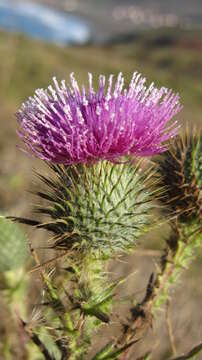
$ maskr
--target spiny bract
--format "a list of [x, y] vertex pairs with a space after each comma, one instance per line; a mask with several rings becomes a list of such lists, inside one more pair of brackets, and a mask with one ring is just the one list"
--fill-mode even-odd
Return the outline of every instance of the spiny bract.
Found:
[[140, 172], [140, 166], [133, 163], [115, 164], [106, 161], [95, 164], [75, 166], [70, 167], [62, 165], [50, 165], [56, 176], [55, 179], [39, 175], [42, 181], [47, 185], [47, 189], [43, 192], [37, 192], [40, 197], [48, 200], [49, 204], [47, 207], [38, 207], [37, 212], [50, 216], [50, 221], [43, 223], [22, 219], [22, 222], [48, 230], [54, 233], [52, 247], [58, 249], [77, 249], [86, 252], [92, 249], [93, 253], [114, 254], [118, 251], [125, 251], [135, 245], [136, 240], [144, 231], [150, 220], [149, 210], [153, 207], [152, 202], [154, 195], [153, 191], [149, 189], [148, 185], [154, 172], [151, 168]]
[[202, 221], [202, 198], [201, 194], [202, 184], [202, 134], [196, 135], [196, 133], [190, 135], [187, 130], [186, 135], [182, 135], [176, 138], [169, 150], [162, 155], [160, 161], [161, 184], [166, 187], [167, 191], [165, 196], [162, 199], [169, 209], [173, 212], [179, 214], [179, 220], [184, 221], [191, 220]]

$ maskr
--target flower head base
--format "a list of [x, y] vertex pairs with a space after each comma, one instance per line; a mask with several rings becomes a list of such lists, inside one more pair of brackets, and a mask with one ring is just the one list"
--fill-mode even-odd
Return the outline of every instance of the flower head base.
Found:
[[36, 212], [49, 217], [46, 221], [40, 221], [21, 218], [13, 218], [16, 220], [26, 224], [50, 231], [54, 235], [50, 241], [51, 247], [57, 250], [74, 250], [76, 253], [89, 254], [90, 252], [96, 256], [100, 254], [111, 256], [120, 252], [126, 252], [135, 246], [137, 240], [151, 225], [151, 211], [155, 206], [153, 201], [159, 196], [160, 191], [155, 189], [152, 178], [155, 172], [153, 168], [141, 169], [139, 164], [130, 163], [124, 164], [115, 164], [108, 161], [99, 162], [94, 164], [85, 164], [69, 166], [63, 165], [50, 165], [54, 176], [48, 177], [41, 175], [39, 177], [45, 185], [45, 189], [37, 193], [39, 197], [46, 200], [46, 204], [37, 206]]
[[108, 84], [105, 92], [105, 76], [99, 76], [98, 92], [94, 91], [92, 84], [92, 75], [89, 73], [89, 87], [87, 91], [84, 86], [80, 89], [72, 73], [71, 77], [71, 86], [66, 86], [64, 81], [59, 85], [54, 77], [55, 87], [49, 86], [48, 90], [38, 89], [33, 97], [23, 104], [17, 115], [20, 126], [19, 134], [30, 152], [41, 159], [57, 163], [70, 164], [94, 162], [103, 159], [115, 161], [121, 157], [130, 155], [141, 156], [152, 155], [166, 150], [165, 142], [176, 134], [177, 130], [176, 121], [168, 126], [171, 119], [181, 108], [179, 97], [163, 87], [159, 89], [155, 88], [153, 83], [146, 89], [145, 80], [139, 73], [134, 73], [128, 89], [124, 89], [124, 78], [120, 72], [114, 85], [112, 74], [108, 80]]

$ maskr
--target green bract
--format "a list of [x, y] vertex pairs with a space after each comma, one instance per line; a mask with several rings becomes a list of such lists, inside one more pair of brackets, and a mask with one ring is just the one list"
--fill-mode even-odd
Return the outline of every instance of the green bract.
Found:
[[47, 188], [44, 192], [38, 192], [39, 196], [47, 200], [49, 204], [45, 207], [38, 206], [37, 212], [48, 215], [50, 220], [44, 223], [30, 221], [31, 225], [36, 225], [40, 228], [46, 229], [54, 233], [52, 246], [57, 249], [78, 249], [85, 253], [90, 250], [94, 253], [101, 253], [105, 255], [109, 255], [121, 251], [125, 251], [135, 245], [137, 239], [144, 231], [149, 223], [149, 210], [153, 207], [152, 200], [154, 196], [154, 192], [148, 186], [151, 178], [154, 173], [152, 169], [141, 170], [139, 165], [132, 163], [113, 164], [107, 161], [86, 165], [79, 165], [70, 167], [63, 165], [51, 165], [55, 178], [46, 177], [39, 175], [42, 181], [46, 184]]

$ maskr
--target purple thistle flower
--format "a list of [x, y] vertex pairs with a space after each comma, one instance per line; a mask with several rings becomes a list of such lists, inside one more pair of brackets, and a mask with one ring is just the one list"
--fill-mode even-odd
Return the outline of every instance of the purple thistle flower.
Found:
[[153, 83], [147, 88], [141, 74], [134, 73], [128, 89], [123, 89], [124, 79], [120, 72], [113, 87], [113, 75], [108, 78], [108, 85], [105, 92], [106, 76], [100, 75], [99, 79], [98, 92], [94, 91], [92, 84], [92, 75], [89, 73], [89, 87], [87, 91], [84, 86], [80, 89], [72, 73], [70, 76], [72, 86], [67, 86], [63, 80], [60, 85], [54, 77], [54, 88], [50, 85], [47, 90], [40, 89], [36, 90], [34, 97], [25, 102], [16, 115], [21, 128], [18, 133], [31, 153], [42, 159], [57, 163], [69, 164], [90, 162], [105, 159], [115, 161], [121, 157], [129, 155], [146, 156], [160, 153], [166, 149], [166, 141], [177, 134], [178, 127], [176, 121], [168, 126], [171, 119], [182, 107], [179, 102], [179, 96], [163, 87], [159, 89], [155, 88]]

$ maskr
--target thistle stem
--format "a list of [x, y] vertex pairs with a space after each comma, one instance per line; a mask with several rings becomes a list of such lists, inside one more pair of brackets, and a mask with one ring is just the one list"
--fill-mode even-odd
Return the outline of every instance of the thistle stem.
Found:
[[171, 301], [167, 300], [166, 305], [166, 322], [168, 333], [169, 338], [170, 342], [170, 346], [172, 350], [173, 355], [176, 356], [177, 354], [177, 352], [174, 339], [173, 330], [171, 322], [170, 311], [170, 302]]
[[[193, 230], [192, 226], [189, 229], [181, 227], [177, 229], [173, 240], [172, 235], [167, 244], [167, 248], [161, 259], [161, 269], [155, 279], [153, 273], [150, 277], [144, 299], [134, 307], [131, 310], [132, 315], [129, 323], [124, 325], [123, 329], [123, 333], [118, 341], [119, 344], [126, 344], [132, 340], [140, 339], [148, 330], [152, 323], [153, 318], [158, 310], [169, 300], [169, 290], [172, 285], [176, 283], [180, 274], [187, 266], [193, 258], [193, 250], [201, 244], [202, 238], [201, 227], [196, 226]], [[124, 354], [121, 359], [125, 360]]]

